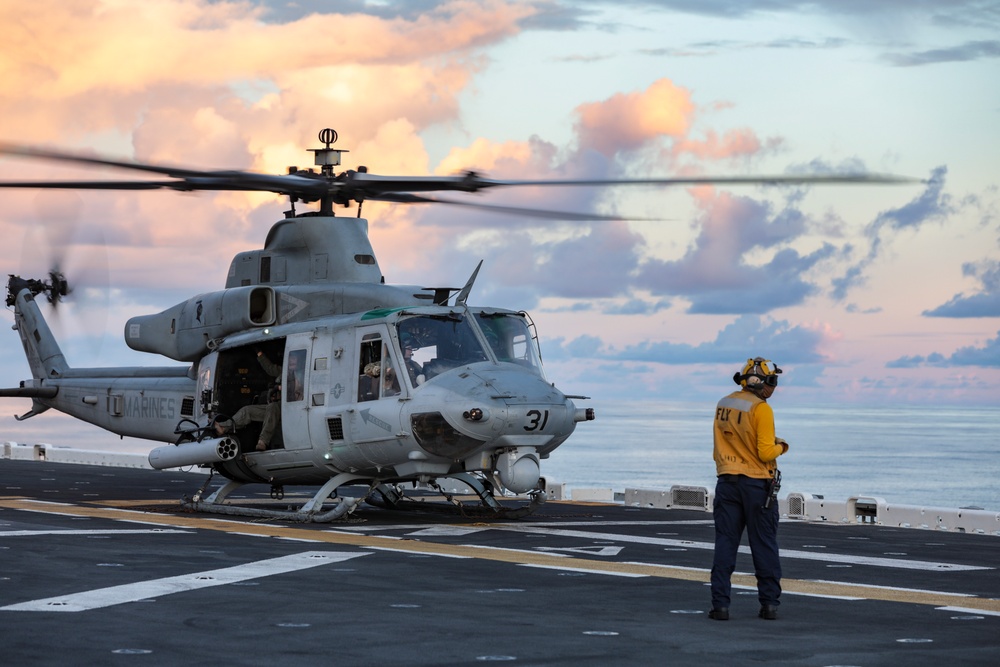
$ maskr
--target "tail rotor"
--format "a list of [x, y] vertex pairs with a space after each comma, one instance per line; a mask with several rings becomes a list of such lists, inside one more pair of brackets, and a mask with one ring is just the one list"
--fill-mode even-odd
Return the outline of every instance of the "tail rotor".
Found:
[[68, 281], [60, 271], [54, 269], [49, 272], [48, 279], [39, 279], [23, 278], [17, 275], [9, 274], [8, 287], [6, 302], [6, 306], [14, 306], [17, 294], [24, 289], [29, 289], [34, 297], [44, 295], [47, 301], [55, 308], [59, 302], [71, 293]]

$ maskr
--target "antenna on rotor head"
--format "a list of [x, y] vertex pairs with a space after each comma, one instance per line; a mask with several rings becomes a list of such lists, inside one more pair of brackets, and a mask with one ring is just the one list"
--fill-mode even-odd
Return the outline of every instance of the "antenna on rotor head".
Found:
[[314, 152], [314, 164], [321, 167], [321, 172], [327, 176], [333, 176], [333, 167], [341, 165], [341, 153], [350, 151], [339, 149], [334, 149], [330, 146], [338, 140], [338, 133], [334, 130], [330, 128], [325, 128], [319, 132], [318, 137], [321, 142], [325, 144], [325, 148], [313, 149], [307, 149], [311, 152]]

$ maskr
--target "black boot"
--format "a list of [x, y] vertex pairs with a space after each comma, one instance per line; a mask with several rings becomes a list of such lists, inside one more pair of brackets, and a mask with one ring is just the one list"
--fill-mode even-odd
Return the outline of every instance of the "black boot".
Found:
[[765, 604], [761, 606], [758, 614], [759, 618], [767, 620], [777, 620], [777, 605], [771, 605]]
[[729, 609], [724, 607], [722, 608], [714, 608], [708, 613], [708, 617], [713, 620], [729, 620]]

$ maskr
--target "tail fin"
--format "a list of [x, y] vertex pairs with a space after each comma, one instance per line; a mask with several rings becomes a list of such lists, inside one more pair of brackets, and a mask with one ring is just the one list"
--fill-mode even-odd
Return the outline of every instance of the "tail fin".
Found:
[[[8, 303], [15, 306], [15, 328], [19, 333], [32, 374], [35, 379], [59, 378], [70, 367], [35, 301], [35, 293], [23, 280], [12, 276], [8, 284]], [[12, 292], [17, 289], [17, 294]]]

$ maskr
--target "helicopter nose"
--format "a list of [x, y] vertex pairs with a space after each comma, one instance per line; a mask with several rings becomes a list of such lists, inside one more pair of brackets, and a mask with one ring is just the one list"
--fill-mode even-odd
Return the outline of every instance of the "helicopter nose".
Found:
[[[480, 461], [467, 461], [467, 467], [485, 468], [496, 450], [507, 448], [533, 449], [542, 458], [568, 438], [575, 428], [576, 422], [586, 418], [567, 397], [535, 373], [520, 369], [509, 369], [495, 366], [468, 368], [457, 374], [439, 377], [425, 385], [411, 406], [411, 427], [418, 444], [430, 454], [455, 460], [481, 456]], [[530, 464], [526, 462], [516, 466], [519, 471], [529, 468]], [[434, 410], [425, 410], [421, 406], [434, 406]]]

